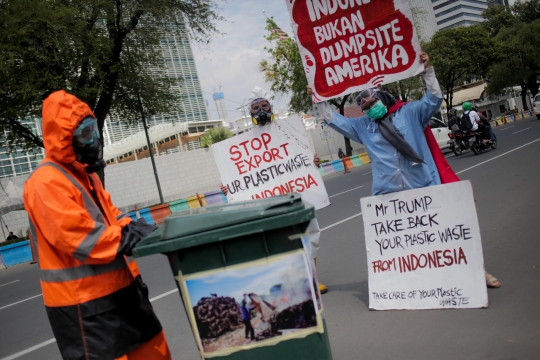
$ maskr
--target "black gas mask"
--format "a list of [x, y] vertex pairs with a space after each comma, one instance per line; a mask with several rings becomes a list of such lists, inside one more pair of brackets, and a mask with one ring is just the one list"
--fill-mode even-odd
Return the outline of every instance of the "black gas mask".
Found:
[[86, 117], [78, 125], [73, 135], [73, 148], [78, 162], [88, 165], [85, 170], [89, 174], [103, 169], [106, 165], [103, 159], [103, 149], [99, 139], [100, 139], [98, 127], [96, 118], [91, 117]]
[[272, 108], [268, 100], [263, 98], [259, 98], [261, 99], [256, 99], [252, 101], [250, 108], [252, 118], [252, 122], [256, 125], [264, 126], [268, 122], [273, 122], [274, 118], [274, 114], [272, 112]]

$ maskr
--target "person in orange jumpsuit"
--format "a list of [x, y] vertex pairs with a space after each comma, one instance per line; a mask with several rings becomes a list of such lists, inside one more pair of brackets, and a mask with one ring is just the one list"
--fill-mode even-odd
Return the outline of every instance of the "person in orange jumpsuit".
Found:
[[64, 91], [56, 91], [44, 100], [42, 114], [43, 139], [46, 157], [26, 182], [24, 193], [24, 205], [29, 215], [31, 231], [38, 250], [41, 286], [47, 314], [63, 359], [122, 359], [126, 360], [145, 359], [171, 359], [165, 335], [149, 301], [147, 288], [142, 280], [136, 263], [131, 257], [132, 249], [137, 242], [155, 230], [155, 226], [146, 224], [143, 220], [134, 221], [115, 207], [96, 173], [105, 167], [96, 119], [88, 105]]

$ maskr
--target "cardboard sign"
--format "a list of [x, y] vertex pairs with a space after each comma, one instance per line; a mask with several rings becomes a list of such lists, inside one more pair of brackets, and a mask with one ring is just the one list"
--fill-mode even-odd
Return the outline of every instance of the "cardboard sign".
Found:
[[364, 198], [360, 199], [364, 223], [368, 267], [369, 289], [369, 308], [380, 310], [401, 309], [472, 308], [488, 307], [488, 301], [481, 240], [472, 187], [469, 181], [462, 181], [453, 183]]
[[314, 263], [308, 259], [304, 250], [292, 252], [224, 268], [184, 276], [180, 271], [177, 277], [197, 344], [203, 358], [226, 356], [238, 351], [273, 345], [283, 341], [301, 338], [316, 333], [324, 333], [323, 320], [317, 281], [310, 268]]
[[292, 26], [296, 36], [308, 82], [315, 92], [313, 97], [314, 103], [341, 96], [370, 87], [393, 82], [413, 76], [423, 71], [423, 66], [419, 61], [420, 45], [413, 22], [408, 0], [285, 0], [292, 20]]
[[264, 126], [257, 126], [251, 131], [228, 139], [212, 145], [212, 149], [222, 182], [228, 189], [227, 201], [232, 202], [270, 197], [291, 192], [297, 192], [301, 194], [303, 199], [314, 205], [317, 210], [330, 204], [326, 190], [319, 171], [313, 163], [313, 156], [305, 130], [299, 117], [295, 115], [288, 118], [277, 120]]

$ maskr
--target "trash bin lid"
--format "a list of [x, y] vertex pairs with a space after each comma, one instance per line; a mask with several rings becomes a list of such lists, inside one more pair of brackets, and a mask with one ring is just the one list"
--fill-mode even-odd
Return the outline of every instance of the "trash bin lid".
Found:
[[255, 200], [197, 208], [181, 211], [168, 216], [165, 220], [161, 234], [161, 240], [183, 237], [189, 235], [215, 229], [226, 227], [232, 225], [251, 221], [262, 218], [270, 217], [299, 210], [305, 208], [300, 195], [296, 193], [289, 193], [284, 195], [271, 197], [264, 199]]
[[164, 224], [137, 244], [133, 251], [133, 255], [137, 257], [187, 248], [218, 240], [225, 233], [234, 227], [243, 226], [250, 226], [251, 223], [264, 221], [266, 225], [272, 227], [301, 222], [309, 221], [315, 217], [315, 211], [313, 205], [303, 201], [297, 192], [284, 195], [263, 199], [191, 209], [175, 213], [166, 218]]

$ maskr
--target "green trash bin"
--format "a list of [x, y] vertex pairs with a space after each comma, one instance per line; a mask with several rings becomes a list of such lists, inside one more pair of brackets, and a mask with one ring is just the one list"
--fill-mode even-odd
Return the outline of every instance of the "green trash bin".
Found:
[[332, 358], [322, 305], [313, 263], [304, 246], [310, 240], [304, 234], [309, 223], [316, 215], [313, 206], [302, 201], [300, 195], [295, 193], [253, 201], [192, 209], [175, 213], [166, 218], [165, 222], [160, 228], [137, 244], [133, 252], [135, 258], [163, 252], [167, 256], [198, 346], [203, 359], [243, 360], [254, 359], [262, 360], [291, 359], [327, 360]]

